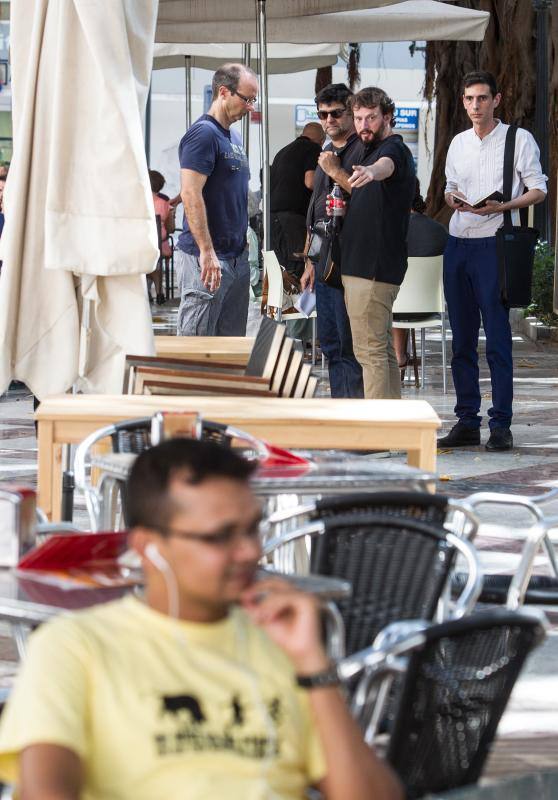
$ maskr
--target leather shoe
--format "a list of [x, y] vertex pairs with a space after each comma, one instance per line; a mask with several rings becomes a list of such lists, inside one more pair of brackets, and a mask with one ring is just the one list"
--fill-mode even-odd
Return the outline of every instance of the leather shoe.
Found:
[[437, 446], [442, 448], [447, 447], [457, 447], [476, 446], [480, 445], [480, 429], [469, 427], [458, 421], [448, 434], [437, 441]]
[[490, 436], [485, 446], [486, 450], [491, 451], [508, 451], [513, 449], [513, 438], [510, 428], [497, 427], [491, 430]]

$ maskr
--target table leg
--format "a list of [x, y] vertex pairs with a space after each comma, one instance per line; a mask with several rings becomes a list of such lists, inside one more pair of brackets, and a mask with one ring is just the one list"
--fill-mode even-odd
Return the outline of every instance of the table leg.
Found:
[[409, 465], [426, 471], [436, 472], [436, 455], [437, 449], [436, 430], [431, 431], [423, 431], [421, 435], [420, 445], [418, 449], [409, 449], [408, 454], [407, 461]]
[[52, 473], [51, 472], [52, 485], [51, 494], [52, 502], [51, 521], [56, 522], [60, 521], [62, 517], [62, 484], [63, 462], [63, 444], [56, 442], [53, 446]]
[[38, 420], [38, 505], [44, 512], [50, 521], [52, 518], [53, 504], [52, 503], [52, 478], [54, 455], [53, 422]]

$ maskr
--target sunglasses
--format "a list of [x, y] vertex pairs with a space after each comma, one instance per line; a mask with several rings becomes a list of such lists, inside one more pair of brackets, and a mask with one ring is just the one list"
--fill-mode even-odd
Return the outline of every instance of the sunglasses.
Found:
[[248, 105], [254, 105], [256, 104], [258, 100], [257, 96], [253, 97], [248, 97], [235, 90], [230, 92], [232, 95], [236, 95]]
[[335, 119], [339, 119], [346, 111], [346, 109], [335, 109], [330, 111], [321, 110], [317, 111], [318, 118], [321, 120], [326, 120], [330, 116]]

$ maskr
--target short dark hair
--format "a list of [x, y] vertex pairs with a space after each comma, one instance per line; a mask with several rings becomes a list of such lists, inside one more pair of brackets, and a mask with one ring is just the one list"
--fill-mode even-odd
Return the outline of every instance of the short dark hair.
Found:
[[377, 87], [366, 87], [353, 95], [349, 102], [350, 107], [353, 112], [355, 108], [374, 108], [379, 107], [383, 115], [391, 114], [392, 118], [392, 125], [395, 126], [395, 104], [385, 91]]
[[249, 67], [245, 65], [236, 63], [226, 63], [219, 67], [214, 74], [212, 80], [212, 100], [216, 99], [218, 95], [220, 86], [224, 86], [232, 93], [236, 92], [241, 78], [243, 74], [250, 75], [256, 77], [256, 73]]
[[464, 76], [463, 83], [463, 95], [468, 87], [479, 84], [487, 84], [492, 95], [494, 98], [499, 92], [496, 80], [493, 74], [487, 71], [471, 71]]
[[321, 89], [317, 94], [315, 98], [315, 102], [317, 107], [321, 104], [330, 104], [334, 102], [339, 102], [346, 108], [348, 104], [349, 98], [353, 96], [353, 92], [344, 83], [332, 83]]
[[161, 191], [165, 183], [165, 179], [163, 175], [159, 172], [154, 170], [149, 170], [149, 176], [151, 188], [152, 192], [156, 194]]
[[421, 194], [420, 182], [417, 177], [415, 180], [415, 193], [413, 199], [411, 208], [414, 212], [418, 213], [423, 214], [426, 209], [426, 204]]
[[226, 478], [243, 483], [247, 482], [256, 467], [255, 463], [247, 461], [232, 449], [213, 442], [184, 438], [176, 438], [168, 440], [141, 453], [134, 463], [127, 484], [127, 499], [128, 523], [130, 527], [142, 526], [160, 530], [167, 528], [175, 510], [169, 494], [169, 488], [172, 481], [178, 480], [190, 485], [198, 485], [211, 478]]

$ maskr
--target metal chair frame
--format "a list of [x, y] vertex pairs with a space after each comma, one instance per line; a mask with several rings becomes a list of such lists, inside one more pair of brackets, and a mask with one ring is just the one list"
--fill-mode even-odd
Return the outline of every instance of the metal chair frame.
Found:
[[425, 492], [393, 491], [389, 492], [372, 492], [326, 496], [314, 502], [304, 503], [292, 508], [282, 509], [270, 515], [266, 522], [270, 533], [276, 525], [286, 531], [291, 524], [296, 525], [297, 518], [304, 517], [316, 518], [323, 514], [334, 513], [340, 509], [353, 507], [364, 508], [373, 508], [383, 503], [387, 505], [392, 503], [401, 506], [421, 506], [425, 509], [433, 509], [437, 507], [444, 519], [443, 523], [446, 528], [457, 535], [473, 540], [478, 530], [478, 521], [474, 508], [469, 502], [469, 497], [459, 501], [440, 495], [432, 495]]
[[[91, 450], [97, 443], [111, 436], [114, 446], [118, 433], [142, 430], [148, 435], [150, 444], [158, 444], [164, 439], [164, 418], [162, 412], [157, 412], [153, 416], [124, 421], [98, 429], [85, 438], [76, 449], [74, 464], [75, 485], [84, 495], [92, 532], [116, 529], [115, 519], [118, 502], [118, 496], [122, 489], [122, 480], [106, 474], [102, 476], [97, 487], [93, 486], [87, 473], [87, 464]], [[196, 431], [196, 436], [228, 441], [237, 440], [245, 442], [253, 452], [253, 457], [260, 460], [266, 460], [270, 455], [265, 443], [248, 433], [229, 425], [214, 422], [207, 420], [202, 420]]]
[[102, 476], [98, 487], [93, 486], [87, 474], [86, 464], [91, 450], [97, 443], [106, 438], [110, 437], [114, 440], [119, 432], [143, 429], [148, 433], [151, 429], [151, 417], [145, 417], [109, 425], [94, 431], [82, 441], [76, 449], [74, 464], [75, 486], [83, 492], [91, 526], [92, 533], [105, 529], [112, 529], [112, 525], [116, 492], [118, 488], [118, 481], [109, 476]]
[[488, 492], [479, 492], [466, 497], [466, 503], [478, 516], [478, 508], [483, 505], [497, 505], [505, 507], [511, 506], [526, 509], [532, 516], [535, 522], [527, 531], [518, 567], [511, 577], [505, 605], [509, 609], [517, 609], [525, 603], [527, 593], [534, 566], [535, 559], [542, 547], [545, 551], [554, 577], [558, 580], [558, 559], [548, 532], [558, 527], [558, 516], [546, 516], [540, 506], [558, 498], [558, 488], [536, 496], [526, 496]]

